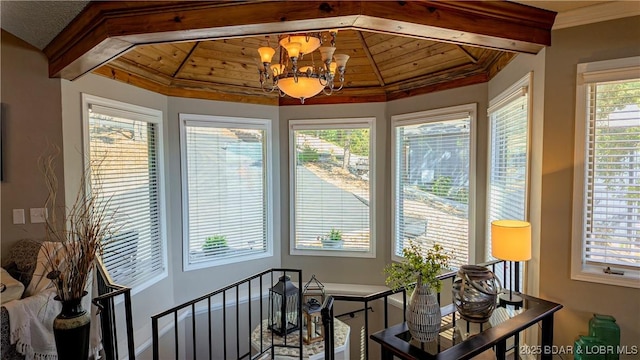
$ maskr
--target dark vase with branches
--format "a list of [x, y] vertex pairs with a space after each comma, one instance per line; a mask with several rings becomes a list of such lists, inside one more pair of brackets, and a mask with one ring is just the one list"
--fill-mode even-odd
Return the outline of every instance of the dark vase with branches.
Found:
[[97, 256], [101, 256], [103, 239], [108, 238], [113, 232], [112, 225], [113, 215], [109, 210], [109, 200], [101, 198], [99, 186], [93, 186], [91, 192], [87, 191], [91, 167], [82, 174], [80, 186], [73, 204], [65, 209], [64, 221], [58, 221], [58, 210], [56, 200], [58, 181], [55, 172], [56, 159], [59, 154], [59, 149], [54, 154], [40, 159], [40, 166], [43, 173], [48, 192], [48, 196], [45, 205], [49, 213], [45, 223], [47, 244], [43, 245], [47, 259], [46, 268], [47, 277], [52, 281], [56, 291], [55, 300], [62, 302], [62, 311], [54, 320], [53, 326], [55, 341], [59, 359], [88, 359], [90, 336], [90, 309], [83, 309], [82, 300], [88, 293], [87, 284], [90, 280], [97, 260]]

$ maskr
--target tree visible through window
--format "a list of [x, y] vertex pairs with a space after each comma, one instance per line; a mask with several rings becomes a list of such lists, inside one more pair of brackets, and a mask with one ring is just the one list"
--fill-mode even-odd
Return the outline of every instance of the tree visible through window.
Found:
[[576, 169], [574, 175], [574, 229], [572, 269], [572, 278], [625, 286], [640, 287], [640, 80], [640, 59], [636, 57], [582, 64], [578, 64], [578, 88], [576, 130]]
[[314, 122], [312, 126], [309, 122], [292, 122], [291, 140], [292, 152], [292, 164], [294, 183], [292, 195], [294, 200], [293, 215], [293, 228], [294, 250], [321, 250], [347, 252], [372, 252], [372, 246], [370, 226], [372, 205], [370, 181], [371, 121], [345, 120], [339, 124]]

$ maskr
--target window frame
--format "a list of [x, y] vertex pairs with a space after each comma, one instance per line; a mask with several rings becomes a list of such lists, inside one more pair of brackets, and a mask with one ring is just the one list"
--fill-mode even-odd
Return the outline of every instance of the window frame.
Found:
[[[634, 57], [577, 64], [574, 152], [573, 197], [572, 231], [571, 264], [571, 279], [576, 280], [635, 288], [640, 288], [640, 270], [624, 268], [624, 275], [607, 274], [603, 272], [603, 266], [584, 263], [584, 250], [583, 231], [586, 211], [585, 206], [585, 188], [587, 181], [586, 177], [585, 156], [589, 149], [589, 145], [586, 139], [588, 118], [587, 99], [589, 84], [593, 83], [635, 79], [640, 72], [640, 57]], [[615, 270], [617, 266], [611, 266]]]
[[[530, 72], [510, 86], [490, 101], [487, 111], [487, 119], [488, 123], [487, 136], [487, 170], [486, 189], [485, 212], [486, 216], [485, 220], [486, 224], [485, 235], [485, 261], [491, 260], [491, 249], [489, 245], [491, 228], [491, 221], [489, 221], [489, 217], [491, 189], [491, 179], [492, 175], [491, 171], [492, 151], [492, 121], [491, 116], [492, 112], [510, 104], [514, 100], [521, 96], [527, 95], [527, 136], [525, 180], [524, 218], [518, 220], [529, 221], [529, 207], [531, 184], [531, 163], [532, 121], [533, 107], [532, 94], [533, 96], [532, 85], [533, 73]], [[521, 268], [522, 272], [527, 270]]]
[[[376, 258], [376, 232], [375, 228], [376, 210], [376, 206], [377, 202], [375, 198], [376, 170], [375, 152], [376, 134], [375, 127], [376, 121], [376, 117], [363, 117], [361, 118], [346, 118], [289, 120], [288, 126], [289, 132], [289, 179], [290, 183], [289, 190], [290, 219], [289, 254], [294, 256], [298, 255], [307, 256], [325, 256], [340, 257], [363, 258]], [[325, 250], [305, 249], [296, 249], [295, 228], [295, 207], [296, 179], [295, 174], [296, 166], [296, 146], [294, 132], [298, 130], [307, 130], [340, 129], [340, 126], [359, 125], [366, 124], [370, 132], [369, 155], [369, 218], [370, 240], [368, 251], [352, 251], [340, 249]]]
[[397, 155], [396, 132], [397, 127], [403, 126], [458, 119], [462, 116], [468, 116], [470, 127], [469, 131], [470, 135], [469, 144], [469, 164], [468, 225], [468, 257], [469, 261], [474, 261], [477, 252], [475, 231], [476, 221], [476, 190], [477, 146], [477, 102], [405, 114], [395, 115], [391, 116], [391, 191], [391, 206], [392, 210], [391, 219], [391, 257], [392, 261], [401, 262], [405, 259], [401, 256], [396, 254], [395, 250], [397, 246], [396, 231], [397, 218], [395, 209], [397, 208], [396, 196], [397, 198], [396, 189], [398, 179], [396, 179], [396, 159]]
[[[179, 113], [180, 140], [182, 214], [183, 258], [183, 272], [226, 265], [265, 258], [273, 257], [274, 253], [273, 235], [274, 231], [273, 210], [273, 156], [272, 119], [234, 117]], [[265, 166], [264, 189], [265, 203], [266, 247], [264, 252], [219, 259], [211, 259], [191, 264], [189, 258], [190, 247], [189, 240], [189, 209], [188, 180], [186, 128], [187, 124], [200, 124], [205, 127], [224, 128], [243, 128], [264, 130], [265, 136]]]
[[[90, 135], [89, 126], [91, 105], [96, 105], [109, 108], [116, 114], [125, 118], [135, 115], [136, 120], [143, 121], [155, 124], [157, 130], [156, 137], [156, 147], [158, 182], [158, 208], [161, 255], [163, 270], [156, 275], [139, 284], [133, 286], [131, 292], [133, 296], [168, 277], [168, 252], [167, 229], [166, 198], [166, 184], [164, 154], [164, 131], [163, 126], [164, 118], [163, 111], [145, 107], [96, 96], [85, 93], [82, 93], [82, 119], [83, 141], [83, 172], [90, 167]], [[91, 191], [91, 182], [87, 182], [87, 191]]]

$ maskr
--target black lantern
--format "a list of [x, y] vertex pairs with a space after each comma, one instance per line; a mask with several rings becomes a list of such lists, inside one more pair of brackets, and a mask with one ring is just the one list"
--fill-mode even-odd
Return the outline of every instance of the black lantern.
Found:
[[289, 276], [286, 275], [279, 278], [279, 280], [269, 291], [269, 319], [268, 328], [280, 336], [284, 336], [300, 328], [299, 306], [300, 302], [299, 295], [299, 290], [291, 281]]

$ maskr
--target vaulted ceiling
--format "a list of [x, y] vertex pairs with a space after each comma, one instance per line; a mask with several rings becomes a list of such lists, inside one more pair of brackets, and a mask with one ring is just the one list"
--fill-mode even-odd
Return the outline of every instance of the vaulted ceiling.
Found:
[[519, 4], [501, 1], [481, 2], [412, 1], [408, 2], [328, 1], [286, 2], [276, 1], [248, 1], [184, 2], [93, 2], [57, 37], [44, 50], [50, 60], [50, 75], [73, 80], [89, 71], [167, 95], [263, 104], [300, 104], [299, 100], [261, 91], [258, 74], [257, 47], [277, 44], [278, 34], [339, 29], [335, 52], [350, 55], [345, 76], [345, 89], [331, 96], [320, 95], [310, 99], [305, 103], [336, 103], [386, 101], [444, 89], [488, 81], [518, 53], [536, 53], [545, 46], [550, 45], [550, 31], [556, 13]]

